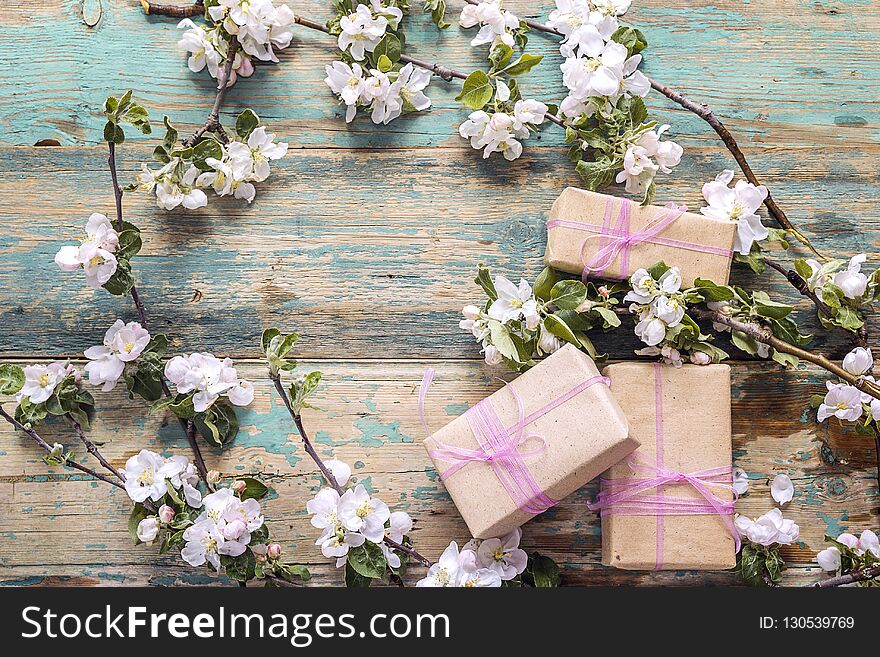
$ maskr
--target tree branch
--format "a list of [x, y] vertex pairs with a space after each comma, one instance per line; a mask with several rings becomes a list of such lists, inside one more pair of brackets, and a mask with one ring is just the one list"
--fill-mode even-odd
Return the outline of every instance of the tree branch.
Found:
[[[52, 453], [52, 448], [34, 429], [26, 427], [17, 421], [14, 417], [10, 415], [0, 405], [0, 417], [2, 417], [15, 428], [25, 433], [41, 448], [48, 453]], [[124, 490], [123, 484], [116, 480], [95, 471], [73, 460], [66, 460], [65, 466], [75, 469], [85, 474]]]
[[[331, 471], [326, 466], [315, 450], [304, 427], [300, 414], [294, 411], [287, 392], [284, 387], [279, 374], [270, 372], [269, 376], [289, 413], [293, 419], [302, 440], [305, 449], [330, 485], [340, 496], [344, 494], [345, 490], [337, 481]], [[431, 562], [415, 550], [412, 546], [396, 542], [386, 536], [383, 542], [391, 548], [403, 552], [416, 561], [426, 567], [430, 567]]]
[[858, 582], [871, 580], [880, 577], [880, 565], [876, 565], [861, 571], [857, 571], [823, 580], [819, 581], [811, 586], [821, 588], [830, 588]]
[[194, 145], [201, 136], [210, 131], [216, 132], [224, 143], [229, 143], [229, 138], [219, 120], [219, 114], [229, 86], [228, 82], [232, 73], [232, 70], [239, 45], [236, 36], [231, 36], [228, 46], [226, 62], [218, 78], [217, 93], [211, 110], [204, 124], [198, 129], [190, 137], [183, 141], [183, 145], [188, 148]]
[[69, 412], [65, 416], [71, 424], [75, 432], [90, 454], [106, 469], [123, 482], [125, 481], [125, 476], [119, 472], [116, 468], [105, 459], [96, 446], [85, 434], [79, 422], [73, 418], [74, 417]]
[[195, 4], [182, 6], [152, 3], [147, 0], [140, 0], [140, 4], [147, 15], [161, 15], [170, 17], [183, 18], [199, 15], [204, 12], [204, 8], [202, 0], [198, 0]]
[[700, 318], [723, 324], [736, 331], [740, 332], [757, 341], [770, 346], [780, 352], [789, 354], [823, 368], [851, 385], [875, 398], [880, 400], [880, 386], [860, 376], [856, 376], [848, 372], [836, 363], [821, 355], [806, 350], [784, 341], [774, 336], [770, 327], [756, 323], [737, 320], [720, 312], [700, 309], [693, 309], [693, 313]]

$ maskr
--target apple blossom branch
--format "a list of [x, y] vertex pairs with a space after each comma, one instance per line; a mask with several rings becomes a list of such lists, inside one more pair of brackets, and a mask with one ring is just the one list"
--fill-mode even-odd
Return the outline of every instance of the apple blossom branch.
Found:
[[219, 113], [229, 86], [228, 81], [231, 75], [235, 59], [239, 46], [237, 37], [233, 35], [230, 39], [227, 54], [227, 58], [223, 68], [218, 78], [217, 92], [214, 103], [204, 124], [189, 137], [182, 142], [185, 147], [192, 147], [201, 136], [210, 131], [215, 132], [225, 144], [229, 142], [229, 138], [219, 119]]
[[[119, 184], [115, 151], [115, 145], [112, 141], [108, 142], [109, 152], [108, 162], [114, 191], [116, 210], [116, 223], [117, 229], [120, 233], [124, 230], [123, 199], [123, 190]], [[202, 480], [209, 484], [207, 476], [207, 468], [195, 434], [195, 429], [192, 421], [179, 418], [179, 422], [194, 455], [194, 461], [198, 472]], [[135, 285], [132, 285], [130, 292], [131, 297], [135, 305], [140, 323], [142, 328], [148, 329], [145, 308]], [[162, 392], [167, 397], [171, 397], [171, 393], [164, 376], [160, 376]]]
[[[346, 491], [339, 484], [330, 470], [324, 463], [314, 448], [303, 423], [301, 415], [294, 410], [289, 397], [281, 381], [280, 375], [270, 371], [269, 376], [273, 383], [275, 388], [292, 418], [302, 439], [305, 450], [316, 464], [324, 477], [333, 489], [341, 496]], [[389, 547], [404, 553], [425, 567], [431, 567], [431, 562], [409, 545], [395, 541], [385, 535], [383, 541]]]
[[197, 0], [194, 4], [182, 6], [152, 3], [147, 0], [140, 0], [140, 4], [147, 15], [161, 15], [171, 17], [183, 18], [192, 17], [201, 14], [204, 10], [203, 4], [202, 0]]
[[810, 586], [820, 588], [828, 588], [841, 586], [864, 581], [872, 580], [880, 577], [880, 565], [876, 565], [864, 570], [852, 572], [820, 581]]
[[[33, 428], [27, 427], [19, 422], [9, 414], [0, 405], [0, 417], [2, 417], [12, 426], [28, 435], [38, 446], [48, 453], [52, 453], [53, 449]], [[67, 459], [64, 464], [85, 474], [124, 490], [123, 484], [119, 481], [98, 472], [73, 460]]]

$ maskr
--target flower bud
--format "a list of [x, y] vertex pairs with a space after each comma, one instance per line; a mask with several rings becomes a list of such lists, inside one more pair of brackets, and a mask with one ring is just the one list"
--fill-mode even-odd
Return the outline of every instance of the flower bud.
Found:
[[277, 559], [281, 555], [282, 549], [280, 545], [276, 543], [267, 545], [267, 557], [271, 559]]
[[711, 358], [708, 354], [701, 352], [692, 352], [690, 356], [691, 362], [696, 365], [707, 365], [711, 362]]
[[159, 525], [157, 517], [151, 516], [140, 521], [136, 529], [136, 533], [139, 540], [145, 543], [149, 543], [156, 539], [159, 529]]
[[233, 492], [239, 495], [245, 491], [246, 487], [246, 482], [243, 480], [236, 480], [232, 485]]
[[462, 312], [465, 318], [471, 320], [477, 320], [480, 316], [480, 310], [477, 306], [473, 305], [468, 305], [463, 308]]
[[599, 286], [597, 291], [601, 297], [606, 299], [610, 297], [610, 293], [607, 287], [603, 285], [604, 286]]
[[167, 505], [163, 505], [159, 508], [158, 515], [160, 520], [164, 523], [170, 523], [175, 516], [175, 512], [173, 508]]
[[236, 540], [247, 531], [247, 524], [242, 520], [237, 519], [224, 525], [220, 531], [224, 538], [228, 540]]
[[207, 483], [214, 484], [218, 483], [221, 479], [221, 473], [215, 470], [211, 470], [207, 472]]

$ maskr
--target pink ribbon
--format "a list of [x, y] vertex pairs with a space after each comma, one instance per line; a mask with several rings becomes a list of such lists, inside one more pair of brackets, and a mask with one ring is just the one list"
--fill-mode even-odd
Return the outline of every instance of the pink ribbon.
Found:
[[[592, 510], [599, 510], [601, 515], [656, 516], [656, 556], [655, 571], [663, 567], [664, 541], [664, 515], [719, 515], [735, 540], [736, 552], [740, 549], [741, 538], [731, 517], [735, 511], [735, 502], [724, 500], [711, 491], [710, 486], [732, 490], [732, 466], [726, 466], [685, 473], [678, 472], [666, 467], [663, 461], [663, 442], [662, 368], [660, 364], [655, 364], [655, 402], [656, 464], [651, 463], [637, 453], [627, 460], [627, 464], [635, 473], [648, 476], [619, 480], [601, 479], [602, 488], [595, 503], [587, 505]], [[663, 487], [668, 484], [687, 484], [699, 493], [703, 498], [669, 497], [662, 495]], [[658, 495], [646, 494], [657, 488]]]
[[[469, 449], [447, 445], [438, 441], [435, 449], [428, 450], [432, 460], [450, 463], [450, 467], [440, 473], [441, 479], [446, 480], [472, 462], [482, 462], [490, 465], [504, 488], [519, 509], [531, 515], [538, 515], [559, 502], [547, 496], [534, 479], [525, 463], [525, 459], [534, 458], [544, 453], [547, 448], [547, 439], [539, 433], [524, 433], [525, 427], [596, 383], [611, 384], [606, 377], [596, 376], [584, 381], [527, 416], [522, 398], [513, 386], [505, 383], [518, 404], [518, 420], [512, 427], [505, 427], [487, 397], [466, 412], [465, 417], [479, 445], [478, 449]], [[426, 434], [430, 436], [424, 412], [424, 405], [428, 389], [433, 381], [434, 370], [430, 367], [425, 373], [419, 392], [419, 414]], [[532, 450], [520, 451], [520, 446], [532, 439], [541, 440], [541, 446]]]
[[[622, 200], [616, 224], [612, 227], [611, 223], [613, 210], [614, 198], [610, 196], [606, 202], [602, 226], [556, 218], [547, 222], [548, 228], [563, 227], [596, 234], [585, 237], [581, 247], [581, 256], [584, 264], [583, 278], [587, 279], [591, 275], [601, 278], [606, 270], [620, 257], [620, 274], [617, 278], [623, 280], [631, 275], [629, 258], [632, 247], [642, 243], [648, 243], [667, 246], [731, 258], [733, 254], [732, 250], [667, 238], [658, 235], [680, 218], [687, 210], [687, 206], [670, 203], [666, 204], [666, 212], [660, 212], [649, 221], [643, 229], [634, 233], [630, 231], [630, 226], [633, 202], [627, 199]], [[600, 247], [592, 257], [588, 258], [586, 251], [591, 239], [600, 239]]]

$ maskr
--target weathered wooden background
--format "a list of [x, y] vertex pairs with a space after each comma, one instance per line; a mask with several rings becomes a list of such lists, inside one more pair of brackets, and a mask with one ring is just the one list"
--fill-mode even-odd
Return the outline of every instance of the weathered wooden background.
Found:
[[[318, 584], [340, 584], [340, 575], [315, 547], [303, 505], [320, 484], [258, 362], [258, 335], [269, 324], [304, 333], [299, 352], [307, 367], [323, 370], [325, 383], [307, 420], [322, 452], [352, 463], [359, 482], [417, 519], [413, 537], [420, 551], [434, 559], [450, 539], [467, 540], [466, 530], [421, 448], [414, 392], [427, 363], [439, 368], [428, 419], [437, 427], [495, 389], [497, 372], [481, 364], [477, 345], [457, 327], [459, 308], [481, 296], [471, 281], [478, 261], [512, 277], [532, 277], [541, 269], [546, 211], [564, 186], [579, 183], [566, 161], [560, 130], [549, 126], [516, 163], [482, 159], [455, 134], [466, 113], [455, 103], [456, 85], [433, 81], [433, 110], [378, 128], [362, 117], [348, 127], [321, 80], [335, 49], [325, 36], [300, 29], [278, 66], [264, 67], [232, 88], [222, 116], [226, 123], [250, 105], [293, 147], [251, 206], [211, 198], [208, 209], [162, 213], [145, 194], [127, 197], [127, 212], [144, 232], [145, 248], [135, 265], [154, 331], [165, 331], [178, 351], [204, 349], [235, 358], [257, 386], [257, 398], [232, 449], [209, 456], [210, 466], [232, 473], [258, 473], [273, 486], [265, 511], [284, 549], [310, 565]], [[202, 121], [213, 98], [212, 82], [187, 70], [173, 20], [143, 16], [136, 0], [11, 0], [0, 5], [0, 54], [5, 76], [0, 91], [0, 357], [22, 363], [82, 355], [116, 317], [135, 318], [130, 302], [87, 290], [79, 277], [58, 272], [51, 259], [59, 246], [74, 239], [90, 211], [112, 212], [112, 197], [101, 140], [100, 106], [106, 95], [130, 88], [150, 110], [188, 128]], [[738, 136], [754, 167], [792, 219], [829, 253], [880, 256], [877, 182], [880, 147], [880, 3], [869, 1], [718, 0], [712, 7], [696, 0], [640, 0], [628, 16], [650, 40], [645, 69], [650, 75], [712, 106]], [[752, 517], [772, 507], [767, 481], [779, 472], [791, 474], [797, 493], [784, 512], [801, 526], [801, 541], [786, 550], [786, 584], [808, 583], [821, 576], [812, 560], [826, 533], [877, 527], [880, 502], [870, 440], [814, 423], [807, 398], [821, 389], [823, 378], [814, 368], [785, 373], [768, 363], [734, 362], [734, 461], [748, 472], [753, 487], [737, 508]], [[205, 584], [217, 581], [147, 547], [132, 548], [125, 525], [130, 502], [122, 492], [65, 471], [49, 470], [26, 440], [3, 425], [0, 429], [0, 578], [4, 584]], [[567, 584], [733, 584], [734, 573], [628, 573], [599, 566], [600, 525], [583, 504], [596, 492], [592, 484], [525, 528], [524, 543], [561, 561]], [[674, 175], [661, 178], [658, 198], [700, 206], [700, 185], [733, 162], [704, 123], [654, 94], [648, 103], [686, 150]], [[177, 425], [146, 416], [145, 407], [116, 392], [99, 396], [100, 415], [91, 433], [116, 465], [141, 447], [187, 453]], [[471, 35], [454, 26], [441, 34], [415, 10], [407, 29], [410, 53], [466, 71], [478, 67], [483, 53], [467, 45]], [[548, 57], [524, 82], [528, 95], [557, 103], [562, 98], [556, 41], [535, 33], [529, 50]], [[140, 138], [122, 147], [122, 179], [130, 181], [155, 140]], [[623, 334], [599, 342], [615, 358], [630, 358], [634, 341]], [[522, 16], [545, 18], [552, 3], [518, 0], [508, 6]], [[299, 0], [294, 10], [318, 21], [329, 15], [323, 0]], [[846, 345], [818, 336], [816, 346], [840, 358]], [[734, 281], [751, 286], [757, 278], [737, 269]], [[792, 297], [783, 282], [766, 282], [781, 296]], [[61, 147], [32, 147], [43, 140], [56, 140]]]

